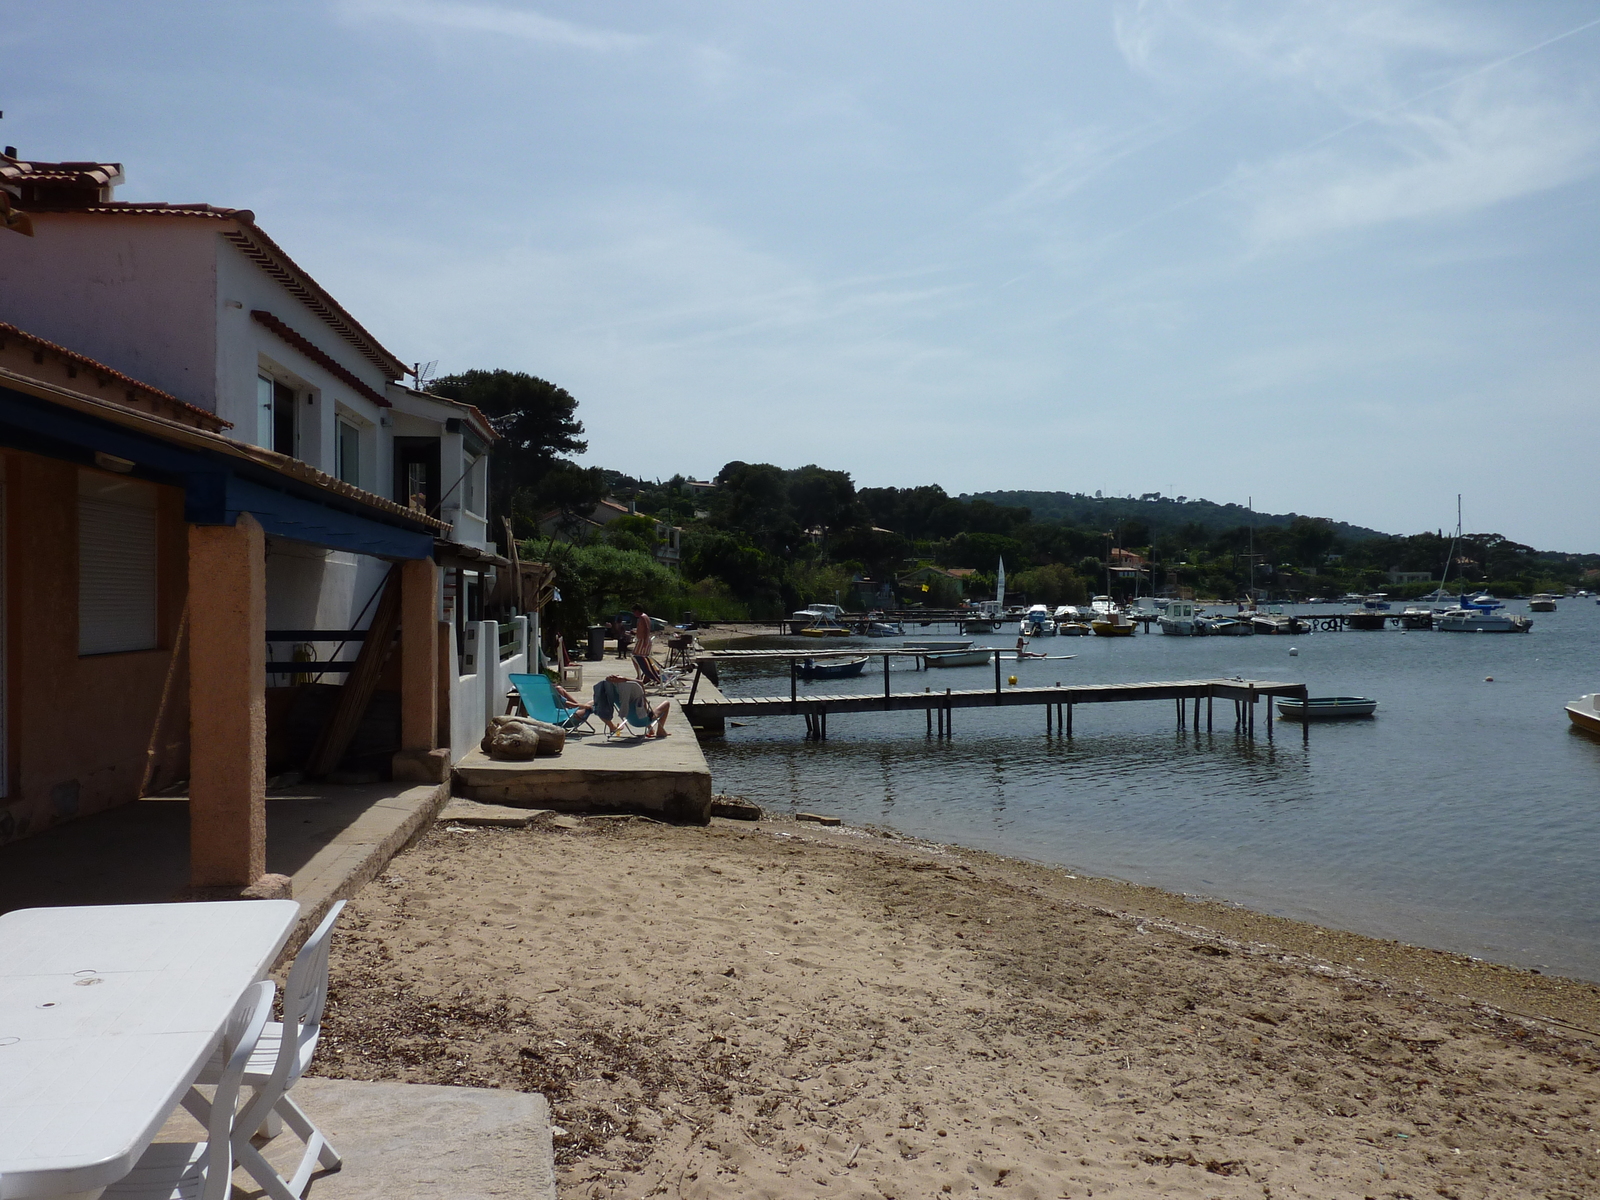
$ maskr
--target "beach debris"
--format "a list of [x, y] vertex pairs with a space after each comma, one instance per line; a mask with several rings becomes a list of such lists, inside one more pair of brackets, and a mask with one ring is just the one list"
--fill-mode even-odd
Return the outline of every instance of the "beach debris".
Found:
[[712, 797], [710, 816], [752, 821], [760, 820], [763, 814], [761, 807], [741, 797], [721, 794]]
[[812, 813], [795, 813], [795, 820], [815, 823], [825, 826], [838, 826], [842, 824], [842, 819], [838, 817], [828, 816]]
[[524, 761], [539, 755], [558, 755], [564, 750], [566, 732], [558, 726], [524, 717], [508, 716], [494, 716], [480, 744], [481, 751], [492, 759], [499, 761]]

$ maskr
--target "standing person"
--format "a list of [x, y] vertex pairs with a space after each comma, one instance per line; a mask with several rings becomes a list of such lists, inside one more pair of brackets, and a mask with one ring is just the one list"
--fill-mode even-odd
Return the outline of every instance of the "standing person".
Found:
[[653, 628], [651, 619], [642, 606], [637, 604], [632, 609], [635, 619], [635, 646], [633, 653], [639, 656], [650, 657], [652, 653]]

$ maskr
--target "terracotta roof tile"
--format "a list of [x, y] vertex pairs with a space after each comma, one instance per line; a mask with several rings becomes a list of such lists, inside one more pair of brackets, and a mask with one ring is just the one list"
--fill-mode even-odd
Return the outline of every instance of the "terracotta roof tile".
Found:
[[69, 378], [79, 370], [96, 377], [102, 387], [114, 382], [126, 389], [127, 405], [135, 407], [145, 404], [159, 415], [212, 432], [232, 428], [232, 424], [210, 412], [182, 401], [166, 392], [139, 381], [105, 364], [34, 335], [6, 322], [0, 322], [0, 351], [10, 339], [20, 342], [32, 350], [37, 363], [47, 355], [68, 366]]

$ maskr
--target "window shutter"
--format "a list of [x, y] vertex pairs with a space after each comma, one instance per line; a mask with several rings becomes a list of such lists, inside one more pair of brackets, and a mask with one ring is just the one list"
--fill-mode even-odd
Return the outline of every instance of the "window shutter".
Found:
[[102, 483], [96, 477], [80, 476], [79, 515], [79, 655], [89, 655], [155, 649], [157, 645], [156, 580], [157, 525], [153, 491], [146, 485], [122, 481]]

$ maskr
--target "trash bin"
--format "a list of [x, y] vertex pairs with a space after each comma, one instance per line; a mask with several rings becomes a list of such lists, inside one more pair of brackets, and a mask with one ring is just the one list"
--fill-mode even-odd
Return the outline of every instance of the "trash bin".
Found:
[[686, 630], [693, 630], [697, 628], [696, 617], [694, 611], [685, 611], [682, 615], [682, 628]]
[[588, 643], [586, 657], [588, 661], [602, 661], [604, 653], [605, 627], [600, 625], [593, 625], [588, 628]]

